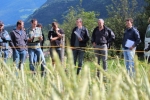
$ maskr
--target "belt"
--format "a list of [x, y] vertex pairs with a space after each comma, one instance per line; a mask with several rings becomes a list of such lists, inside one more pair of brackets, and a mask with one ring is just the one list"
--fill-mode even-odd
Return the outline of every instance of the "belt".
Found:
[[107, 43], [105, 43], [98, 43], [100, 44], [95, 44], [100, 46], [105, 44]]

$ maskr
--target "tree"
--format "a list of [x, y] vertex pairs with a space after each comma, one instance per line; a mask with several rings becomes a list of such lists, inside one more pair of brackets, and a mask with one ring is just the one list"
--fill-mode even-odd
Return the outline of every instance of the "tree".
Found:
[[[137, 11], [137, 1], [135, 0], [112, 0], [112, 4], [108, 6], [107, 5], [108, 16], [109, 16], [106, 20], [105, 24], [109, 27], [114, 31], [116, 37], [115, 42], [113, 46], [115, 49], [119, 49], [121, 48], [122, 40], [123, 35], [125, 27], [125, 19], [130, 17], [134, 19], [136, 19], [136, 16], [138, 12]], [[117, 55], [119, 53], [118, 51]]]
[[[73, 28], [76, 26], [76, 19], [78, 18], [82, 18], [83, 20], [83, 25], [88, 29], [90, 37], [92, 33], [95, 26], [96, 28], [97, 24], [97, 18], [95, 18], [99, 15], [97, 14], [93, 11], [85, 12], [84, 9], [83, 9], [79, 7], [76, 8], [76, 9], [72, 7], [68, 10], [70, 11], [68, 13], [65, 17], [64, 15], [64, 19], [65, 19], [62, 25], [61, 26], [65, 31], [66, 41], [67, 39], [69, 43], [70, 41], [70, 39]], [[85, 56], [89, 61], [90, 59], [88, 58], [94, 58], [94, 54], [88, 53], [86, 53]], [[91, 47], [91, 42], [89, 41], [88, 47], [90, 47], [91, 49], [92, 45]], [[93, 52], [92, 50], [91, 52]]]

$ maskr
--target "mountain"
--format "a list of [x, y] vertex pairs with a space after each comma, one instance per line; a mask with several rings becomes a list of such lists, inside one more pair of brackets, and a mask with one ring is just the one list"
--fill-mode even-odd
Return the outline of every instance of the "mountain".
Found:
[[31, 15], [26, 19], [26, 22], [28, 22], [33, 18], [39, 19], [37, 20], [44, 25], [49, 24], [53, 21], [56, 20], [61, 23], [62, 23], [63, 19], [62, 15], [66, 15], [68, 13], [69, 9], [71, 6], [76, 7], [76, 5], [82, 5], [82, 8], [84, 8], [86, 12], [87, 11], [91, 11], [100, 12], [102, 18], [106, 17], [107, 16], [106, 5], [109, 5], [111, 2], [111, 0], [82, 0], [82, 2], [81, 4], [81, 0], [47, 0], [47, 2]]
[[[77, 5], [83, 8], [84, 8], [85, 11], [94, 11], [100, 13], [100, 16], [98, 17], [104, 18], [108, 17], [107, 9], [106, 11], [108, 5], [112, 4], [112, 0], [46, 0], [48, 1], [37, 10], [26, 19], [26, 22], [31, 22], [29, 21], [33, 18], [39, 19], [37, 20], [44, 25], [50, 24], [51, 23], [55, 20], [56, 20], [60, 23], [62, 23], [64, 19], [62, 15], [66, 15], [68, 13], [69, 9], [71, 6], [75, 8], [76, 8]], [[141, 6], [145, 5], [144, 4], [143, 0], [137, 0], [138, 4], [138, 8], [141, 9]]]
[[0, 20], [2, 20], [5, 24], [6, 25], [11, 25], [16, 23], [16, 21], [20, 19], [20, 20], [24, 20], [30, 15], [37, 9], [47, 1], [48, 0], [0, 0]]

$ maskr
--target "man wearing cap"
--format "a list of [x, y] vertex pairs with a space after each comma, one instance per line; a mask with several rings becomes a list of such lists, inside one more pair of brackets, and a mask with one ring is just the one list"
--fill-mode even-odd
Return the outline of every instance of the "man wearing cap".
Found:
[[2, 57], [3, 57], [5, 62], [6, 62], [6, 61], [8, 57], [8, 46], [9, 48], [8, 42], [11, 40], [9, 34], [8, 33], [4, 28], [4, 24], [1, 20], [0, 23], [0, 53]]
[[134, 72], [134, 58], [135, 52], [137, 45], [141, 42], [139, 32], [134, 26], [133, 28], [133, 20], [132, 18], [128, 18], [127, 20], [126, 18], [126, 29], [124, 33], [122, 45], [123, 49], [123, 53], [125, 61], [126, 68], [129, 74], [131, 75], [130, 71], [131, 72]]

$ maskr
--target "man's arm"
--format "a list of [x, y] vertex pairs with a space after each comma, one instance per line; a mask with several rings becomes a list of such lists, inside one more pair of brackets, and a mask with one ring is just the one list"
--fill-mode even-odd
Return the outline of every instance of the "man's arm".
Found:
[[13, 50], [16, 50], [16, 48], [14, 44], [15, 40], [14, 32], [10, 32], [10, 36], [11, 40], [9, 43], [9, 44]]

